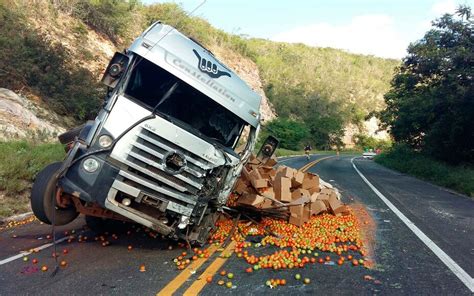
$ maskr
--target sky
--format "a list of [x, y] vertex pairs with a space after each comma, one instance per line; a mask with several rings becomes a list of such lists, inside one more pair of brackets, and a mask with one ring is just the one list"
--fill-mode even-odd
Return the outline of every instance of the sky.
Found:
[[143, 0], [145, 4], [167, 2], [174, 2], [181, 5], [186, 11], [190, 12], [204, 2], [192, 15], [204, 18], [214, 26], [227, 32], [246, 36], [286, 42], [298, 42], [313, 46], [338, 48], [350, 52], [399, 59], [406, 55], [406, 49], [410, 42], [421, 39], [431, 25], [431, 21], [441, 16], [445, 13], [453, 13], [459, 4], [467, 5], [474, 9], [474, 0], [312, 0], [294, 0], [290, 1], [268, 0], [183, 0], [172, 1]]

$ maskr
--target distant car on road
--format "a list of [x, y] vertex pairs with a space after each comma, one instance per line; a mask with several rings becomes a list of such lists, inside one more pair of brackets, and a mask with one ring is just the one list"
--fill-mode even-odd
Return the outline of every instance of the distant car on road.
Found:
[[369, 159], [373, 159], [374, 157], [374, 156], [378, 155], [374, 152], [365, 152], [362, 154], [363, 158]]

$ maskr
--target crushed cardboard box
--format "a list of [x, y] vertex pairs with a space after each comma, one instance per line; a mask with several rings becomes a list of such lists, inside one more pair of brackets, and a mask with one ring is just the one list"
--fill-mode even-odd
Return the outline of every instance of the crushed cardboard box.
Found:
[[236, 183], [233, 190], [236, 197], [232, 199], [232, 206], [237, 206], [252, 207], [258, 210], [262, 210], [262, 215], [274, 212], [285, 215], [292, 224], [299, 226], [308, 221], [312, 215], [318, 215], [324, 213], [329, 213], [335, 215], [349, 215], [348, 207], [340, 201], [340, 194], [332, 185], [320, 179], [318, 175], [301, 171], [285, 166], [279, 166], [275, 168], [277, 161], [273, 156], [264, 163], [252, 155], [250, 159], [242, 171], [241, 177]]

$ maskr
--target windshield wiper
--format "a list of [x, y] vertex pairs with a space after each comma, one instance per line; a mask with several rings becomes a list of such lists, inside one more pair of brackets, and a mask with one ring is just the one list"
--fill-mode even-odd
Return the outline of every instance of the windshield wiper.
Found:
[[175, 82], [162, 97], [160, 101], [157, 104], [152, 111], [153, 114], [155, 114], [158, 107], [166, 101], [174, 92], [179, 85], [179, 83], [177, 82]]

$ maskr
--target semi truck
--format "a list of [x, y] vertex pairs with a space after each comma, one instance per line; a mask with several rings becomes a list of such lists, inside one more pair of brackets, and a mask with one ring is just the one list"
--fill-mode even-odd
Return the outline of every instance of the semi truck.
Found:
[[[123, 52], [116, 52], [108, 66], [102, 79], [108, 89], [105, 100], [96, 118], [59, 136], [59, 141], [67, 146], [67, 155], [63, 161], [50, 164], [38, 173], [32, 188], [31, 205], [35, 216], [45, 224], [64, 225], [73, 221], [80, 213], [84, 214], [89, 225], [108, 219], [130, 221], [144, 225], [165, 236], [176, 239], [185, 239], [196, 244], [204, 244], [217, 214], [225, 205], [228, 197], [244, 165], [248, 160], [255, 145], [260, 126], [260, 110], [261, 97], [230, 69], [216, 58], [210, 51], [196, 41], [170, 26], [157, 22], [147, 29]], [[272, 143], [266, 145], [265, 153], [272, 153]]]

